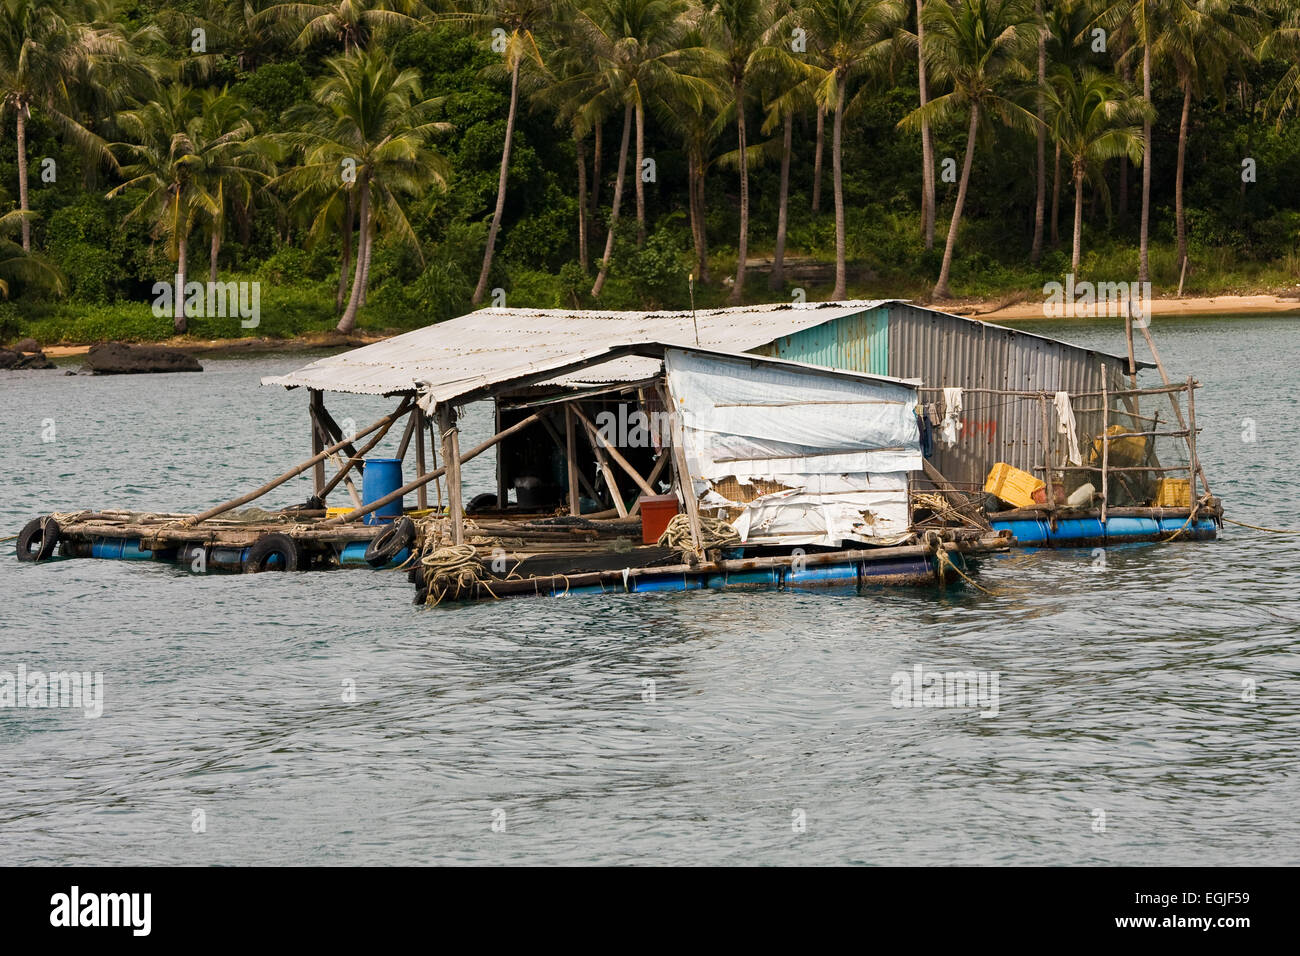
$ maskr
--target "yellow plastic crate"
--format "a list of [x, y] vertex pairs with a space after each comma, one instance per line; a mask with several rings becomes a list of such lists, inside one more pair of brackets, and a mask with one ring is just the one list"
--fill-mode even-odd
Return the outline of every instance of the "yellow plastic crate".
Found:
[[1191, 508], [1191, 498], [1190, 479], [1174, 478], [1163, 478], [1158, 482], [1155, 506], [1160, 507]]
[[[1141, 466], [1147, 458], [1148, 447], [1146, 438], [1142, 436], [1132, 436], [1124, 426], [1116, 424], [1107, 428], [1107, 433], [1110, 437], [1108, 465], [1119, 467]], [[1093, 440], [1090, 453], [1090, 464], [1100, 465], [1103, 459], [1103, 441], [1100, 436]]]
[[1017, 507], [1026, 508], [1036, 505], [1033, 496], [1034, 492], [1045, 488], [1045, 482], [1024, 471], [1015, 468], [1003, 462], [999, 462], [993, 466], [987, 478], [984, 488], [985, 492], [992, 494], [1004, 501]]

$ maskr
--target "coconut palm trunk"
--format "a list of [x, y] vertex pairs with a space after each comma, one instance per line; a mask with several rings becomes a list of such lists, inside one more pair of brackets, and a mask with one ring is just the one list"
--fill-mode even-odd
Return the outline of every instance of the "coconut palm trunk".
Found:
[[749, 191], [747, 149], [747, 134], [744, 107], [744, 87], [742, 82], [736, 82], [734, 87], [740, 166], [740, 221], [735, 279], [729, 298], [730, 304], [735, 305], [742, 303], [747, 255], [749, 211]]
[[1084, 170], [1080, 161], [1074, 163], [1073, 178], [1075, 192], [1073, 238], [1073, 243], [1071, 261], [1071, 273], [1077, 276], [1081, 257], [1081, 242]]
[[354, 329], [361, 298], [361, 293], [365, 275], [365, 264], [368, 253], [368, 240], [370, 221], [370, 193], [368, 181], [363, 178], [360, 184], [359, 215], [360, 225], [358, 245], [353, 283], [347, 306], [336, 328], [340, 332], [346, 334], [351, 333]]
[[1192, 98], [1192, 77], [1189, 72], [1183, 77], [1184, 93], [1180, 122], [1175, 185], [1175, 200], [1177, 247], [1177, 262], [1180, 272], [1180, 294], [1182, 286], [1182, 276], [1186, 267], [1188, 254], [1184, 193], [1186, 148], [1189, 134], [1190, 113]]
[[639, 102], [635, 107], [636, 147], [635, 188], [637, 224], [637, 246], [640, 247], [644, 244], [646, 237], [645, 181], [644, 157], [644, 114], [642, 106]]
[[209, 283], [216, 283], [218, 278], [218, 256], [221, 244], [220, 227], [214, 222], [212, 229], [210, 246], [209, 279]]
[[1055, 148], [1052, 195], [1052, 206], [1050, 220], [1050, 233], [1051, 243], [1054, 249], [1059, 247], [1059, 232], [1060, 193], [1061, 175], [1060, 164], [1061, 156], [1061, 147], [1058, 141]]
[[518, 100], [518, 84], [521, 61], [516, 57], [511, 73], [511, 94], [499, 176], [497, 199], [488, 235], [484, 258], [479, 278], [471, 300], [472, 304], [477, 305], [481, 302], [486, 292], [493, 260], [495, 243], [498, 235], [505, 205], [509, 161], [512, 144]]
[[833, 182], [836, 237], [836, 275], [834, 288], [831, 298], [836, 301], [846, 298], [846, 237], [842, 174], [842, 135], [844, 104], [847, 83], [845, 76], [837, 77], [835, 113], [833, 122], [832, 145]]
[[347, 291], [347, 276], [351, 264], [352, 248], [352, 240], [354, 228], [354, 214], [353, 195], [349, 192], [346, 198], [345, 220], [342, 236], [342, 246], [338, 285], [336, 295], [336, 312], [343, 312]]
[[578, 211], [579, 265], [585, 275], [589, 267], [588, 248], [587, 191], [586, 153], [585, 144], [582, 138], [575, 135], [575, 140], [578, 186]]
[[1036, 114], [1038, 122], [1036, 133], [1036, 188], [1034, 229], [1030, 255], [1030, 263], [1037, 264], [1041, 259], [1044, 235], [1046, 190], [1046, 146], [1045, 105], [1043, 89], [1046, 83], [1047, 54], [1046, 49], [1046, 31], [1042, 28], [1043, 6], [1042, 0], [1037, 0], [1036, 11], [1039, 22], [1039, 33], [1037, 49], [1037, 76], [1039, 88]]
[[972, 104], [966, 151], [956, 200], [946, 242], [940, 275], [932, 293], [934, 298], [950, 298], [949, 279], [956, 238], [967, 192], [978, 130], [979, 108], [977, 103]]
[[174, 309], [173, 322], [174, 331], [178, 334], [187, 333], [186, 299], [185, 291], [187, 272], [187, 237], [180, 235], [177, 241], [177, 250], [178, 254], [175, 297], [176, 301]]
[[824, 132], [825, 110], [819, 106], [817, 110], [816, 125], [813, 180], [811, 202], [811, 208], [812, 212], [818, 212], [820, 208], [821, 187], [824, 145]]
[[591, 292], [592, 297], [599, 297], [605, 283], [614, 245], [619, 212], [624, 185], [627, 158], [634, 108], [632, 104], [628, 104], [625, 108], [624, 120], [614, 192], [612, 202], [610, 224], [607, 232], [605, 248], [600, 268]]
[[[1143, 119], [1143, 135], [1144, 149], [1142, 165], [1142, 199], [1140, 219], [1139, 258], [1139, 282], [1146, 282], [1150, 280], [1149, 259], [1149, 234], [1151, 187], [1152, 124], [1149, 114]], [[1149, 42], [1145, 42], [1143, 56], [1143, 95], [1147, 104], [1151, 104], [1152, 92], [1152, 57]]]
[[769, 280], [769, 287], [776, 292], [784, 286], [784, 262], [787, 233], [789, 176], [792, 148], [793, 112], [789, 111], [784, 117], [783, 146], [779, 192], [778, 219], [773, 268]]
[[19, 180], [19, 196], [20, 210], [24, 215], [21, 222], [21, 241], [24, 252], [30, 252], [31, 246], [30, 231], [30, 223], [26, 215], [29, 209], [28, 186], [28, 170], [26, 150], [26, 131], [27, 109], [26, 103], [20, 100], [16, 107], [16, 143]]
[[[925, 250], [933, 249], [936, 221], [936, 187], [934, 167], [934, 146], [929, 120], [925, 119], [921, 126], [923, 174], [922, 179], [922, 227]], [[926, 66], [923, 54], [924, 46], [923, 0], [916, 1], [917, 22], [919, 94], [920, 107], [925, 107], [929, 100]]]

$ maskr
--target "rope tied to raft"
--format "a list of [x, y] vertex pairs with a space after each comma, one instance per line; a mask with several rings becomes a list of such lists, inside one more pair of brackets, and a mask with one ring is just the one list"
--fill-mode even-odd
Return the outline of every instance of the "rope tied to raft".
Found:
[[1221, 517], [1222, 521], [1253, 530], [1286, 535], [1300, 535], [1300, 530], [1282, 529], [1273, 528], [1255, 525], [1231, 519], [1226, 517]]
[[922, 539], [923, 543], [935, 556], [941, 582], [944, 569], [949, 569], [971, 586], [989, 596], [996, 596], [995, 592], [985, 588], [976, 582], [954, 563], [944, 546], [942, 536], [932, 529], [925, 531]]
[[[732, 526], [723, 519], [705, 516], [700, 516], [700, 546], [703, 551], [739, 545], [741, 541], [740, 536]], [[679, 514], [671, 518], [657, 542], [659, 546], [672, 548], [685, 553], [694, 552], [695, 548], [692, 537], [689, 515]]]
[[487, 585], [482, 565], [478, 557], [477, 549], [471, 545], [466, 544], [440, 547], [421, 556], [420, 561], [422, 578], [428, 591], [425, 604], [437, 606], [449, 591], [466, 589], [480, 583], [491, 594], [495, 595]]

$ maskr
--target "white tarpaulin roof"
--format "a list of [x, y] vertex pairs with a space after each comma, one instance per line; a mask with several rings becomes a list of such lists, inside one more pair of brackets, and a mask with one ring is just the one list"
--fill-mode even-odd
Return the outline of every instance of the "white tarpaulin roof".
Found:
[[701, 508], [723, 510], [747, 543], [840, 546], [846, 538], [886, 538], [909, 531], [907, 472], [922, 468], [914, 383], [841, 373], [795, 364], [669, 348], [664, 359], [670, 393], [681, 418], [687, 464]]
[[[354, 350], [323, 358], [285, 375], [262, 378], [262, 384], [364, 394], [385, 394], [422, 388], [444, 402], [471, 391], [567, 363], [576, 357], [595, 354], [609, 346], [654, 342], [742, 352], [768, 344], [778, 338], [896, 300], [865, 300], [833, 303], [782, 303], [698, 311], [653, 312], [579, 311], [488, 308]], [[556, 382], [631, 381], [656, 375], [658, 360], [626, 356], [594, 370], [563, 376]]]

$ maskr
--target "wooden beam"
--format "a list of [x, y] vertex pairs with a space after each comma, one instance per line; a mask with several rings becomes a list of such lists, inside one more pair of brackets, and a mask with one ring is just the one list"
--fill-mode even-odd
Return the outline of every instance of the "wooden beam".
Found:
[[[417, 405], [411, 417], [415, 425], [416, 463], [417, 477], [423, 477], [427, 472], [424, 436], [426, 424], [426, 417], [423, 409]], [[417, 509], [424, 510], [428, 508], [427, 483], [420, 485], [417, 490]]]
[[573, 411], [568, 402], [564, 405], [565, 415], [565, 450], [567, 465], [568, 504], [570, 514], [576, 516], [581, 514], [579, 483], [578, 478], [580, 471], [577, 463], [576, 450], [576, 434]]
[[596, 426], [587, 418], [575, 403], [569, 403], [565, 408], [572, 408], [573, 413], [585, 426], [594, 443], [599, 444], [604, 451], [608, 453], [609, 457], [622, 468], [647, 495], [653, 495], [654, 491], [637, 470], [632, 467], [616, 448], [600, 439]]
[[974, 522], [982, 529], [991, 531], [992, 527], [987, 518], [982, 515], [977, 506], [972, 503], [967, 496], [955, 488], [937, 468], [928, 461], [923, 458], [922, 463], [924, 473], [939, 490], [952, 502], [954, 509]]
[[[308, 460], [252, 491], [199, 514], [182, 519], [182, 523], [189, 525], [197, 524], [211, 518], [257, 499], [287, 481], [301, 474], [318, 463], [324, 461], [330, 454], [338, 451], [346, 443], [340, 442], [323, 449]], [[355, 436], [362, 437], [394, 421], [401, 416], [397, 411], [376, 421]]]
[[1103, 364], [1101, 368], [1102, 390], [1102, 452], [1100, 520], [1104, 526], [1107, 520], [1108, 496], [1108, 478], [1110, 438], [1109, 433], [1109, 399], [1107, 393], [1108, 386], [1106, 379], [1107, 367]]
[[[1171, 386], [1171, 382], [1164, 367], [1152, 337], [1147, 326], [1144, 324], [1139, 326], [1145, 340], [1156, 364], [1163, 383], [1167, 387]], [[1186, 386], [1181, 385], [1170, 388], [1170, 401], [1182, 429], [1186, 430], [1188, 426], [1182, 410], [1174, 396], [1175, 391], [1180, 391]], [[1202, 486], [1208, 495], [1210, 492], [1210, 486], [1203, 470], [1198, 464], [1198, 472]]]
[[698, 557], [703, 558], [702, 533], [698, 499], [695, 494], [684, 449], [684, 429], [681, 422], [681, 416], [665, 382], [660, 391], [661, 400], [670, 417], [672, 436], [672, 452], [677, 484], [684, 502], [691, 532], [693, 548]]
[[[353, 502], [354, 507], [362, 507], [361, 497], [353, 481], [349, 478], [345, 477], [344, 481], [349, 495]], [[323, 444], [324, 440], [331, 437], [326, 423], [317, 417], [314, 421], [320, 435], [319, 441]], [[346, 470], [343, 462], [335, 452], [328, 455], [328, 460], [334, 464], [341, 474]], [[340, 440], [342, 435], [333, 436], [333, 440]]]
[[[659, 477], [671, 457], [671, 452], [667, 449], [662, 449], [647, 479], [648, 483], [652, 486]], [[629, 511], [629, 517], [638, 515], [640, 507], [640, 497]]]
[[[566, 444], [565, 439], [547, 417], [543, 412], [539, 420], [545, 429], [561, 450], [565, 450]], [[587, 492], [594, 501], [599, 501], [601, 496], [592, 483], [580, 468], [578, 474], [579, 483]]]
[[[321, 523], [318, 527], [326, 527], [353, 522], [417, 489], [422, 485], [445, 475], [448, 471], [447, 466], [443, 465], [364, 507]], [[505, 429], [476, 446], [457, 459], [462, 466], [506, 437], [527, 427], [539, 419], [537, 415], [533, 415]], [[446, 461], [446, 443], [443, 447], [444, 459]], [[453, 504], [449, 501], [449, 510]]]
[[627, 508], [618, 485], [604, 448], [590, 423], [583, 417], [579, 415], [579, 419], [582, 423], [597, 459], [597, 463], [612, 497], [615, 508], [620, 518], [626, 518], [628, 514]]
[[397, 459], [404, 461], [411, 439], [416, 432], [417, 422], [417, 414], [412, 414], [408, 420], [407, 424], [402, 436], [396, 455]]
[[[343, 467], [325, 486], [325, 494], [328, 495], [341, 481], [345, 480], [350, 471], [384, 438], [395, 422], [410, 411], [413, 399], [406, 397], [399, 405], [391, 421], [388, 422], [375, 434], [351, 457], [344, 462]], [[357, 434], [354, 439], [362, 436]]]

